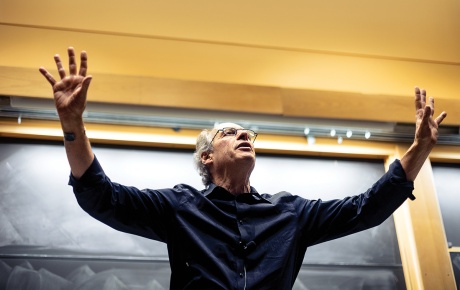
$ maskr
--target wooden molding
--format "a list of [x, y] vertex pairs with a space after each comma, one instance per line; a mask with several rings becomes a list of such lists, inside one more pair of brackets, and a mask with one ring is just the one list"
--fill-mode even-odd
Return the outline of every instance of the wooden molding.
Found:
[[[287, 136], [260, 134], [255, 145], [257, 153], [301, 155], [320, 156], [352, 157], [357, 158], [383, 159], [393, 152], [394, 145], [388, 143], [367, 141], [345, 140], [340, 146], [335, 139], [317, 138], [314, 145], [309, 145], [305, 137], [299, 136]], [[148, 127], [86, 123], [87, 134], [92, 143], [172, 148], [194, 149], [197, 137], [201, 130], [183, 129], [178, 131], [171, 128]], [[63, 135], [59, 121], [43, 121], [23, 119], [20, 125], [15, 118], [0, 118], [0, 137], [36, 139], [41, 140], [62, 140]]]
[[[234, 113], [239, 112], [289, 117], [314, 118], [368, 121], [414, 123], [414, 118], [413, 96], [389, 96], [365, 95], [360, 93], [294, 89], [273, 87], [178, 80], [149, 77], [100, 74], [94, 74], [92, 83], [88, 93], [90, 101], [98, 102], [174, 108], [210, 110]], [[35, 69], [0, 66], [0, 95], [35, 97], [40, 98], [52, 98], [51, 87]], [[436, 99], [436, 107], [448, 111], [448, 115], [443, 124], [448, 125], [460, 125], [460, 100], [452, 99]]]

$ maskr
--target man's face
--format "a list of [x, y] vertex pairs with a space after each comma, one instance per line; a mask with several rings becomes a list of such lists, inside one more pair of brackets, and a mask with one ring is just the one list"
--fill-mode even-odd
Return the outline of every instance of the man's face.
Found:
[[[213, 146], [213, 152], [209, 155], [212, 157], [214, 166], [241, 166], [248, 167], [252, 170], [255, 164], [255, 154], [254, 145], [250, 137], [251, 133], [247, 131], [238, 129], [244, 129], [240, 126], [232, 123], [222, 123], [212, 132], [216, 132], [212, 142]], [[237, 129], [236, 135], [226, 134], [224, 128], [232, 128]], [[234, 133], [233, 130], [229, 130], [230, 133]]]

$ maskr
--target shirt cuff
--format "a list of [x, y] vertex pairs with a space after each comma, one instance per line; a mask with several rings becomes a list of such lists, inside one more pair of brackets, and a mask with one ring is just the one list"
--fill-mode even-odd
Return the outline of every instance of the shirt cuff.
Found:
[[405, 188], [407, 189], [404, 191], [409, 199], [414, 200], [416, 199], [412, 192], [414, 188], [414, 186], [413, 181], [408, 181], [406, 175], [406, 174], [400, 162], [400, 160], [396, 159], [390, 166], [389, 171], [391, 175], [390, 176], [390, 181], [392, 184], [396, 184]]
[[101, 183], [101, 181], [105, 179], [105, 174], [101, 166], [96, 157], [95, 155], [93, 161], [89, 167], [82, 176], [78, 179], [77, 179], [70, 173], [68, 185], [69, 185], [75, 188], [87, 187], [88, 186], [99, 184]]

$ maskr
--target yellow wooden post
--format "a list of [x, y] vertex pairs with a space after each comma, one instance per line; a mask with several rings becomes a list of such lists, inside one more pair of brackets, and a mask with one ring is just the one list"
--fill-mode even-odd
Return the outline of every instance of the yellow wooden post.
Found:
[[[414, 183], [414, 194], [416, 197], [416, 201], [407, 201], [395, 212], [394, 217], [398, 240], [407, 288], [407, 289], [422, 290], [456, 290], [456, 286], [441, 214], [435, 188], [431, 165], [429, 159], [427, 159]], [[400, 158], [407, 148], [404, 146], [396, 146], [395, 155], [387, 160], [385, 164], [387, 168], [394, 158]]]

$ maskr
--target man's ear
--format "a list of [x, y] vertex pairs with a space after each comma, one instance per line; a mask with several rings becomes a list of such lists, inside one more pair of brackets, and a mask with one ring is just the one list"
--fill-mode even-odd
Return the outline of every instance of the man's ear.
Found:
[[201, 155], [201, 160], [202, 164], [207, 165], [207, 164], [212, 163], [212, 152], [203, 152]]

